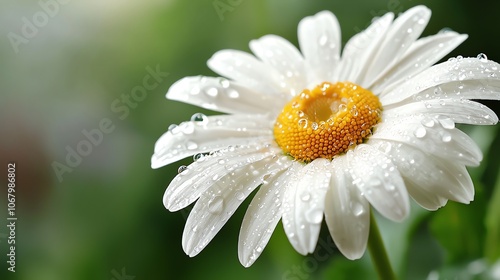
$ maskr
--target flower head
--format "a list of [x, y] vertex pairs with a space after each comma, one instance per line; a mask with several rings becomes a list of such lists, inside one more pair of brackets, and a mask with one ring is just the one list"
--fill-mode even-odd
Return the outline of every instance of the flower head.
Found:
[[427, 210], [435, 210], [445, 205], [448, 200], [468, 203], [473, 200], [474, 188], [465, 166], [477, 166], [483, 157], [481, 151], [468, 136], [455, 127], [455, 123], [482, 125], [497, 123], [498, 119], [493, 111], [472, 99], [500, 99], [500, 66], [483, 55], [476, 58], [457, 58], [432, 66], [468, 37], [452, 31], [418, 39], [430, 17], [430, 10], [421, 5], [407, 11], [395, 19], [391, 12], [377, 19], [366, 29], [349, 40], [341, 53], [340, 27], [335, 16], [327, 11], [302, 19], [298, 28], [300, 51], [285, 39], [274, 35], [268, 35], [249, 43], [254, 55], [234, 50], [219, 50], [208, 62], [208, 66], [223, 77], [187, 77], [173, 84], [167, 94], [167, 98], [226, 113], [216, 116], [194, 115], [190, 121], [175, 125], [157, 141], [151, 167], [158, 168], [194, 154], [194, 162], [181, 170], [165, 192], [164, 203], [168, 210], [177, 211], [197, 201], [187, 220], [182, 241], [185, 252], [190, 256], [198, 254], [212, 239], [248, 195], [258, 188], [243, 219], [239, 239], [239, 259], [244, 266], [250, 266], [264, 249], [280, 219], [291, 244], [301, 254], [311, 253], [315, 248], [323, 218], [339, 251], [350, 259], [360, 258], [366, 249], [369, 227], [370, 205], [389, 220], [402, 221], [409, 213], [410, 197]]

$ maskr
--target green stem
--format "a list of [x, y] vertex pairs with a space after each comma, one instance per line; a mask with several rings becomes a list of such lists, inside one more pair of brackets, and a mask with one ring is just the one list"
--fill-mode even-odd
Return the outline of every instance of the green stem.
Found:
[[377, 223], [372, 210], [370, 213], [370, 228], [369, 233], [368, 246], [371, 258], [375, 266], [380, 279], [385, 280], [396, 280], [396, 277], [393, 271], [385, 249]]

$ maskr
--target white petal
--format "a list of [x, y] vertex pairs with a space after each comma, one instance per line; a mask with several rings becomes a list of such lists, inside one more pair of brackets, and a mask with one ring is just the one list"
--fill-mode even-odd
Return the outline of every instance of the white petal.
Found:
[[158, 168], [189, 156], [224, 148], [233, 145], [241, 145], [266, 142], [272, 142], [272, 132], [269, 120], [267, 116], [257, 115], [232, 115], [230, 116], [216, 116], [208, 117], [206, 122], [196, 122], [194, 121], [184, 122], [175, 128], [168, 131], [157, 140], [151, 162], [153, 168]]
[[283, 207], [283, 223], [284, 229], [292, 246], [301, 254], [312, 253], [316, 246], [323, 218], [325, 197], [330, 180], [330, 162], [326, 159], [319, 158], [306, 165], [294, 175], [287, 185]]
[[336, 245], [343, 255], [352, 260], [361, 258], [365, 252], [368, 238], [370, 216], [369, 218], [370, 206], [368, 202], [361, 194], [358, 188], [352, 182], [352, 178], [348, 170], [346, 169], [347, 165], [346, 157], [339, 157], [332, 160], [333, 172], [329, 189], [325, 201], [325, 219], [330, 233]]
[[378, 52], [373, 56], [373, 60], [370, 66], [363, 83], [367, 87], [371, 86], [375, 79], [381, 74], [398, 62], [399, 60], [420, 35], [426, 26], [430, 18], [431, 12], [426, 6], [417, 6], [408, 10], [397, 18], [386, 33], [382, 42], [378, 48]]
[[250, 47], [253, 53], [263, 61], [275, 69], [280, 73], [280, 87], [289, 94], [293, 96], [297, 94], [306, 87], [306, 77], [303, 58], [298, 50], [289, 42], [281, 37], [274, 35], [267, 35], [255, 40], [250, 41]]
[[269, 174], [286, 168], [286, 165], [276, 161], [273, 156], [269, 156], [261, 161], [254, 162], [234, 171], [219, 179], [206, 192], [202, 194], [192, 210], [186, 222], [183, 234], [182, 245], [185, 252], [191, 257], [197, 255], [208, 244], [227, 221], [242, 202], [256, 187], [262, 183], [265, 177]]
[[274, 68], [270, 67], [252, 55], [242, 51], [234, 50], [222, 50], [215, 53], [207, 62], [208, 66], [214, 71], [220, 75], [234, 80], [254, 90], [283, 97], [284, 93], [280, 91], [279, 78], [280, 73], [277, 72]]
[[479, 125], [490, 125], [498, 123], [498, 118], [492, 110], [486, 106], [480, 103], [464, 99], [446, 98], [436, 98], [423, 101], [412, 102], [392, 109], [387, 109], [386, 112], [392, 114], [401, 116], [411, 114], [428, 114], [437, 115], [437, 114], [449, 117], [456, 123], [461, 123]]
[[244, 147], [230, 147], [202, 157], [197, 160], [188, 166], [186, 170], [177, 175], [171, 182], [165, 192], [163, 200], [165, 207], [171, 211], [176, 211], [185, 207], [193, 202], [220, 178], [241, 167], [263, 159], [271, 153], [279, 153], [279, 150], [273, 149], [266, 147], [253, 146]]
[[429, 88], [406, 99], [404, 102], [409, 102], [413, 100], [449, 99], [456, 99], [460, 100], [467, 99], [479, 99], [500, 100], [500, 79], [492, 80], [494, 79], [484, 79], [480, 80], [472, 80], [449, 82], [444, 84]]
[[436, 157], [426, 152], [411, 146], [390, 141], [370, 140], [370, 144], [377, 146], [382, 151], [391, 157], [407, 184], [408, 190], [414, 199], [423, 207], [430, 210], [435, 210], [444, 205], [448, 199], [454, 200], [463, 203], [468, 203], [473, 200], [474, 194], [473, 184], [467, 171], [463, 165], [452, 161]]
[[296, 172], [302, 165], [293, 161], [286, 171], [281, 171], [271, 178], [266, 179], [253, 199], [247, 210], [243, 220], [240, 232], [238, 246], [238, 254], [240, 262], [243, 266], [248, 267], [252, 265], [260, 255], [267, 244], [277, 224], [282, 216], [282, 202], [285, 191], [285, 187], [290, 179], [290, 175]]
[[407, 51], [404, 56], [391, 67], [387, 67], [385, 71], [376, 78], [374, 84], [370, 89], [374, 92], [382, 92], [388, 85], [392, 87], [394, 83], [399, 83], [410, 78], [431, 66], [437, 62], [463, 42], [468, 37], [465, 35], [450, 31], [422, 38], [415, 42]]
[[409, 201], [407, 192], [402, 178], [399, 172], [390, 159], [384, 154], [378, 150], [366, 144], [362, 144], [357, 146], [354, 150], [347, 153], [347, 158], [351, 174], [354, 180], [354, 184], [359, 188], [363, 195], [378, 212], [390, 219], [396, 221], [401, 221], [407, 217], [409, 213]]
[[273, 95], [247, 88], [235, 82], [222, 78], [197, 76], [195, 77], [186, 77], [174, 83], [169, 89], [166, 95], [167, 99], [175, 100], [195, 105], [204, 108], [221, 112], [236, 114], [240, 113], [261, 114], [276, 110], [276, 104], [282, 104], [283, 100]]
[[369, 139], [378, 139], [389, 140], [410, 145], [428, 153], [447, 160], [454, 161], [470, 166], [477, 166], [482, 159], [482, 152], [474, 141], [467, 135], [454, 127], [454, 122], [448, 118], [439, 116], [437, 117], [417, 115], [411, 116], [388, 115], [383, 117], [384, 121], [378, 124], [375, 131]]
[[[452, 82], [474, 80], [500, 80], [500, 65], [496, 62], [474, 58], [464, 58], [462, 59], [453, 59], [433, 66], [393, 89], [389, 91], [380, 93], [380, 101], [385, 106], [399, 102], [432, 87]], [[485, 81], [485, 85], [489, 82]]]
[[393, 13], [386, 13], [385, 15], [377, 19], [365, 30], [352, 37], [346, 44], [342, 56], [342, 65], [341, 69], [344, 69], [344, 65], [347, 63], [352, 63], [357, 66], [351, 67], [357, 71], [351, 71], [350, 75], [344, 79], [364, 86], [362, 83], [367, 67], [369, 61], [377, 50], [380, 43], [383, 39], [394, 17]]
[[336, 73], [339, 67], [339, 62], [341, 42], [341, 33], [339, 24], [337, 19], [330, 11], [322, 11], [315, 15], [305, 18], [299, 23], [298, 30], [298, 37], [301, 50], [309, 67], [309, 71], [314, 73], [313, 84], [317, 84], [324, 81], [337, 81]]

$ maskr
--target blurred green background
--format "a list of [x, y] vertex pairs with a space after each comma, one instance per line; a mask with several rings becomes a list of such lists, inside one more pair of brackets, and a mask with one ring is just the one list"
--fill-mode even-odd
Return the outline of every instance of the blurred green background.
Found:
[[[154, 171], [149, 167], [155, 141], [165, 132], [170, 124], [184, 121], [197, 112], [215, 114], [189, 105], [166, 100], [164, 95], [171, 84], [184, 76], [215, 75], [206, 66], [207, 59], [217, 50], [228, 48], [249, 51], [248, 41], [270, 33], [281, 35], [297, 45], [296, 28], [301, 18], [325, 9], [334, 11], [341, 25], [343, 42], [367, 26], [373, 17], [389, 11], [400, 13], [417, 4], [426, 4], [434, 13], [423, 36], [434, 34], [444, 27], [469, 34], [469, 39], [450, 55], [474, 56], [484, 52], [491, 60], [500, 61], [499, 1], [462, 1], [358, 0], [354, 1], [298, 0], [213, 0], [201, 1], [155, 0], [20, 1], [8, 0], [0, 2], [0, 89], [0, 154], [1, 170], [0, 215], [0, 279], [55, 280], [106, 279], [376, 279], [368, 253], [359, 261], [347, 261], [327, 240], [327, 230], [322, 231], [317, 254], [304, 257], [294, 251], [279, 225], [263, 254], [251, 268], [244, 269], [237, 260], [237, 243], [239, 228], [248, 200], [200, 255], [191, 259], [182, 252], [181, 237], [188, 210], [170, 213], [162, 205], [163, 192], [180, 165], [191, 163], [191, 158]], [[485, 157], [481, 167], [470, 169], [476, 188], [476, 200], [469, 206], [451, 202], [435, 213], [413, 207], [411, 217], [400, 225], [379, 217], [379, 222], [393, 265], [401, 279], [500, 279], [500, 197], [499, 162], [500, 126], [484, 127], [462, 126], [482, 147]], [[16, 273], [7, 271], [7, 162], [16, 162], [17, 188]], [[65, 163], [68, 147], [75, 149], [85, 137], [82, 131], [92, 132], [105, 119], [113, 129], [78, 163], [58, 176], [54, 170], [54, 162]], [[156, 77], [158, 82], [148, 90], [139, 103], [125, 100], [149, 73], [149, 69], [159, 69], [169, 75]], [[499, 114], [499, 102], [485, 102]], [[40, 3], [52, 12], [44, 17], [41, 13], [44, 9]], [[29, 34], [29, 38], [14, 37], [23, 33]], [[226, 4], [228, 11], [216, 10]], [[30, 27], [27, 21], [39, 25]]]

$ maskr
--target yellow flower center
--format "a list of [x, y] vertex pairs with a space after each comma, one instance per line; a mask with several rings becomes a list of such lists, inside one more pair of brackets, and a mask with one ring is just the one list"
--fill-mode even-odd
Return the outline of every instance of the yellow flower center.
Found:
[[274, 135], [277, 143], [285, 152], [301, 162], [309, 162], [317, 158], [331, 159], [335, 156], [343, 153], [358, 144], [371, 135], [372, 129], [380, 120], [382, 107], [377, 96], [358, 85], [348, 82], [331, 83], [325, 82], [311, 90], [305, 89], [288, 103], [277, 118], [274, 128]]

